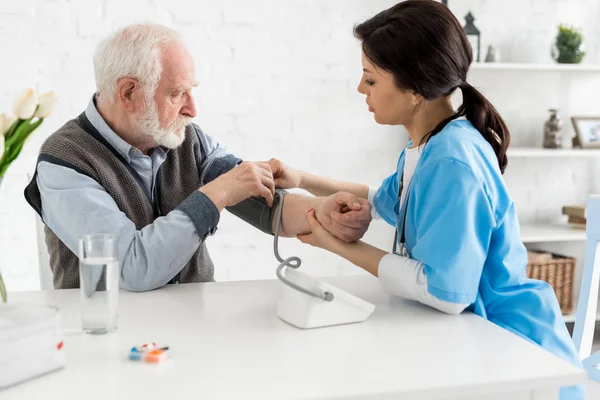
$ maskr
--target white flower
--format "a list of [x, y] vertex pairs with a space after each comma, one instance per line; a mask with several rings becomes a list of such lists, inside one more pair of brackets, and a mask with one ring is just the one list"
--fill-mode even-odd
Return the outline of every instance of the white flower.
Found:
[[5, 114], [0, 114], [0, 136], [4, 136], [13, 123], [15, 122], [16, 118], [15, 116], [10, 116], [10, 117]]
[[34, 90], [30, 88], [31, 89], [26, 89], [17, 95], [13, 105], [13, 111], [16, 116], [20, 119], [24, 119], [25, 120], [30, 118], [33, 116], [37, 106], [37, 100], [36, 95]]
[[58, 100], [54, 92], [55, 91], [51, 91], [40, 95], [39, 100], [39, 106], [34, 116], [40, 118], [45, 118], [49, 116], [54, 110], [56, 106]]

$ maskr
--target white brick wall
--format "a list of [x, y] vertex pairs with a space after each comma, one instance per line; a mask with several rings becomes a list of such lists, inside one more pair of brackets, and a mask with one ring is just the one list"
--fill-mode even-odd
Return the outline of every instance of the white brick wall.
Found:
[[[94, 89], [91, 57], [97, 40], [121, 25], [149, 19], [178, 29], [184, 34], [196, 59], [196, 68], [200, 86], [196, 94], [199, 110], [198, 123], [242, 158], [256, 160], [277, 156], [294, 166], [330, 176], [376, 185], [393, 170], [399, 152], [407, 137], [401, 128], [376, 126], [355, 88], [360, 77], [360, 49], [352, 34], [353, 24], [396, 2], [391, 0], [257, 0], [249, 1], [167, 0], [119, 1], [51, 0], [0, 1], [0, 78], [0, 110], [9, 110], [14, 93], [29, 85], [41, 91], [55, 89], [61, 98], [58, 110], [38, 131], [7, 175], [0, 192], [0, 267], [11, 290], [35, 289], [38, 282], [34, 216], [21, 195], [40, 145], [52, 131], [83, 110]], [[600, 7], [595, 0], [501, 1], [450, 0], [450, 7], [461, 20], [470, 8], [482, 33], [482, 48], [495, 43], [505, 61], [547, 62], [551, 40], [559, 20], [579, 24], [589, 39], [597, 37]], [[557, 76], [550, 74], [526, 91], [520, 88], [532, 81], [532, 74], [494, 75], [483, 71], [471, 79], [485, 90], [506, 117], [514, 133], [516, 144], [539, 144], [543, 120], [552, 100], [561, 103]], [[219, 232], [208, 244], [217, 267], [216, 279], [251, 279], [274, 276], [275, 266], [270, 240], [224, 212]], [[556, 189], [545, 186], [547, 176], [566, 176], [574, 186], [573, 192], [564, 191], [560, 200], [585, 196], [588, 183], [580, 184], [572, 178], [580, 166], [536, 164], [531, 160], [509, 171], [508, 180], [525, 220], [553, 214], [555, 207], [549, 200]], [[313, 274], [357, 273], [358, 269], [332, 255], [308, 248], [291, 239], [281, 245], [283, 255], [299, 254], [305, 261], [305, 270]], [[385, 226], [375, 224], [367, 236], [374, 243], [388, 248], [393, 233]], [[578, 97], [573, 94], [573, 111], [598, 112], [591, 90]], [[599, 62], [599, 43], [591, 41], [585, 62]], [[531, 177], [514, 172], [518, 167], [533, 171]], [[599, 79], [588, 76], [576, 79]]]

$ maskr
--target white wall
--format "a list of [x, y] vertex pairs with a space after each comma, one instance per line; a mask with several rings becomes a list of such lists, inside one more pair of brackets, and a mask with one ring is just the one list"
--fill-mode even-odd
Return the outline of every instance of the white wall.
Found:
[[551, 62], [550, 48], [557, 31], [557, 27], [559, 23], [571, 24], [582, 30], [586, 40], [588, 54], [583, 63], [598, 63], [600, 59], [600, 43], [597, 39], [600, 32], [600, 27], [597, 22], [600, 17], [600, 2], [593, 0], [505, 0], [501, 1], [493, 0], [449, 0], [449, 6], [460, 21], [464, 21], [464, 17], [470, 10], [475, 18], [474, 24], [481, 30], [482, 53], [490, 43], [499, 49], [502, 61], [540, 63]]
[[[339, 178], [376, 184], [393, 170], [402, 140], [401, 129], [376, 126], [362, 98], [355, 90], [361, 75], [360, 49], [352, 34], [352, 25], [393, 2], [387, 1], [243, 1], [101, 1], [27, 0], [18, 2], [3, 0], [0, 4], [0, 50], [10, 56], [10, 62], [0, 61], [0, 76], [4, 77], [0, 94], [0, 110], [9, 110], [14, 93], [30, 85], [42, 91], [55, 89], [60, 97], [60, 108], [39, 130], [6, 176], [0, 200], [0, 267], [11, 290], [34, 288], [37, 283], [34, 214], [23, 200], [22, 190], [26, 183], [26, 174], [33, 169], [39, 145], [52, 131], [83, 110], [94, 90], [91, 57], [97, 40], [120, 26], [137, 21], [150, 20], [177, 28], [186, 36], [197, 63], [197, 76], [200, 82], [196, 95], [199, 108], [198, 123], [222, 142], [236, 155], [249, 160], [259, 160], [277, 156], [294, 166]], [[209, 248], [217, 266], [216, 276], [218, 280], [272, 277], [277, 264], [272, 254], [272, 239], [225, 213], [218, 234], [210, 239]], [[303, 254], [308, 272], [337, 275], [346, 264], [331, 255], [324, 255], [292, 239], [281, 245], [282, 255]], [[315, 268], [316, 259], [327, 260], [323, 268]]]
[[[274, 0], [236, 1], [148, 0], [144, 1], [24, 0], [0, 0], [0, 77], [0, 110], [9, 112], [13, 94], [28, 85], [42, 91], [55, 89], [60, 97], [60, 108], [38, 131], [8, 173], [0, 191], [0, 267], [10, 290], [35, 289], [38, 281], [34, 215], [21, 196], [27, 173], [33, 169], [40, 144], [52, 131], [83, 110], [94, 89], [91, 55], [97, 40], [116, 28], [131, 22], [150, 20], [177, 28], [186, 36], [197, 61], [199, 124], [244, 159], [259, 160], [277, 156], [294, 166], [333, 177], [376, 185], [393, 170], [406, 136], [402, 129], [376, 126], [355, 88], [360, 77], [360, 49], [352, 34], [352, 25], [395, 3], [391, 0]], [[460, 19], [471, 9], [482, 32], [483, 49], [489, 42], [497, 46], [504, 61], [549, 62], [549, 47], [559, 20], [581, 25], [587, 38], [598, 37], [599, 6], [595, 0], [509, 1], [450, 0], [450, 7]], [[552, 100], [559, 101], [562, 92], [556, 92], [554, 75], [533, 85], [531, 74], [494, 75], [486, 72], [471, 77], [507, 117], [517, 145], [540, 143], [542, 124]], [[216, 264], [216, 279], [251, 279], [274, 276], [275, 264], [270, 239], [225, 213], [218, 234], [210, 239], [209, 247]], [[507, 177], [526, 220], [545, 208], [538, 205], [538, 197], [545, 199], [555, 190], [536, 178], [524, 178], [514, 170], [532, 166], [513, 163]], [[322, 275], [359, 272], [357, 268], [330, 255], [288, 239], [281, 246], [282, 255], [302, 255], [307, 272]], [[374, 225], [368, 239], [381, 246], [391, 246], [392, 232], [386, 226]], [[579, 98], [582, 111], [595, 111], [593, 91]], [[585, 62], [597, 63], [600, 58], [598, 43], [590, 43]], [[550, 165], [548, 169], [570, 176], [574, 175], [559, 166]], [[524, 179], [532, 179], [532, 187], [523, 189]], [[576, 197], [584, 196], [585, 188], [579, 187]]]

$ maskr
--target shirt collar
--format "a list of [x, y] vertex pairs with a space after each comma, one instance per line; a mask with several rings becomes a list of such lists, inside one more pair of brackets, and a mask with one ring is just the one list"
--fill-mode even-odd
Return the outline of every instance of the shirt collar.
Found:
[[[95, 100], [96, 94], [94, 94], [91, 99], [85, 111], [85, 114], [89, 121], [108, 142], [112, 146], [125, 158], [127, 162], [130, 162], [130, 156], [133, 150], [138, 150], [142, 155], [141, 151], [130, 144], [120, 137], [106, 122], [100, 114], [96, 106], [96, 102]], [[167, 153], [166, 149], [162, 147], [158, 147], [153, 150]]]

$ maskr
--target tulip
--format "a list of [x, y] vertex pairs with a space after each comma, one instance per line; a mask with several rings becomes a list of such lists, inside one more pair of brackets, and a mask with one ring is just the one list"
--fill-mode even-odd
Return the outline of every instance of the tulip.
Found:
[[39, 100], [39, 107], [35, 113], [35, 117], [41, 118], [45, 118], [49, 116], [54, 110], [56, 106], [58, 100], [54, 92], [55, 91], [51, 91], [40, 95]]
[[32, 118], [36, 110], [37, 104], [37, 100], [35, 92], [33, 89], [27, 89], [18, 94], [13, 104], [13, 111], [17, 118], [25, 120]]
[[15, 122], [16, 118], [15, 116], [10, 116], [10, 117], [5, 114], [0, 114], [0, 136], [4, 136], [12, 125]]

